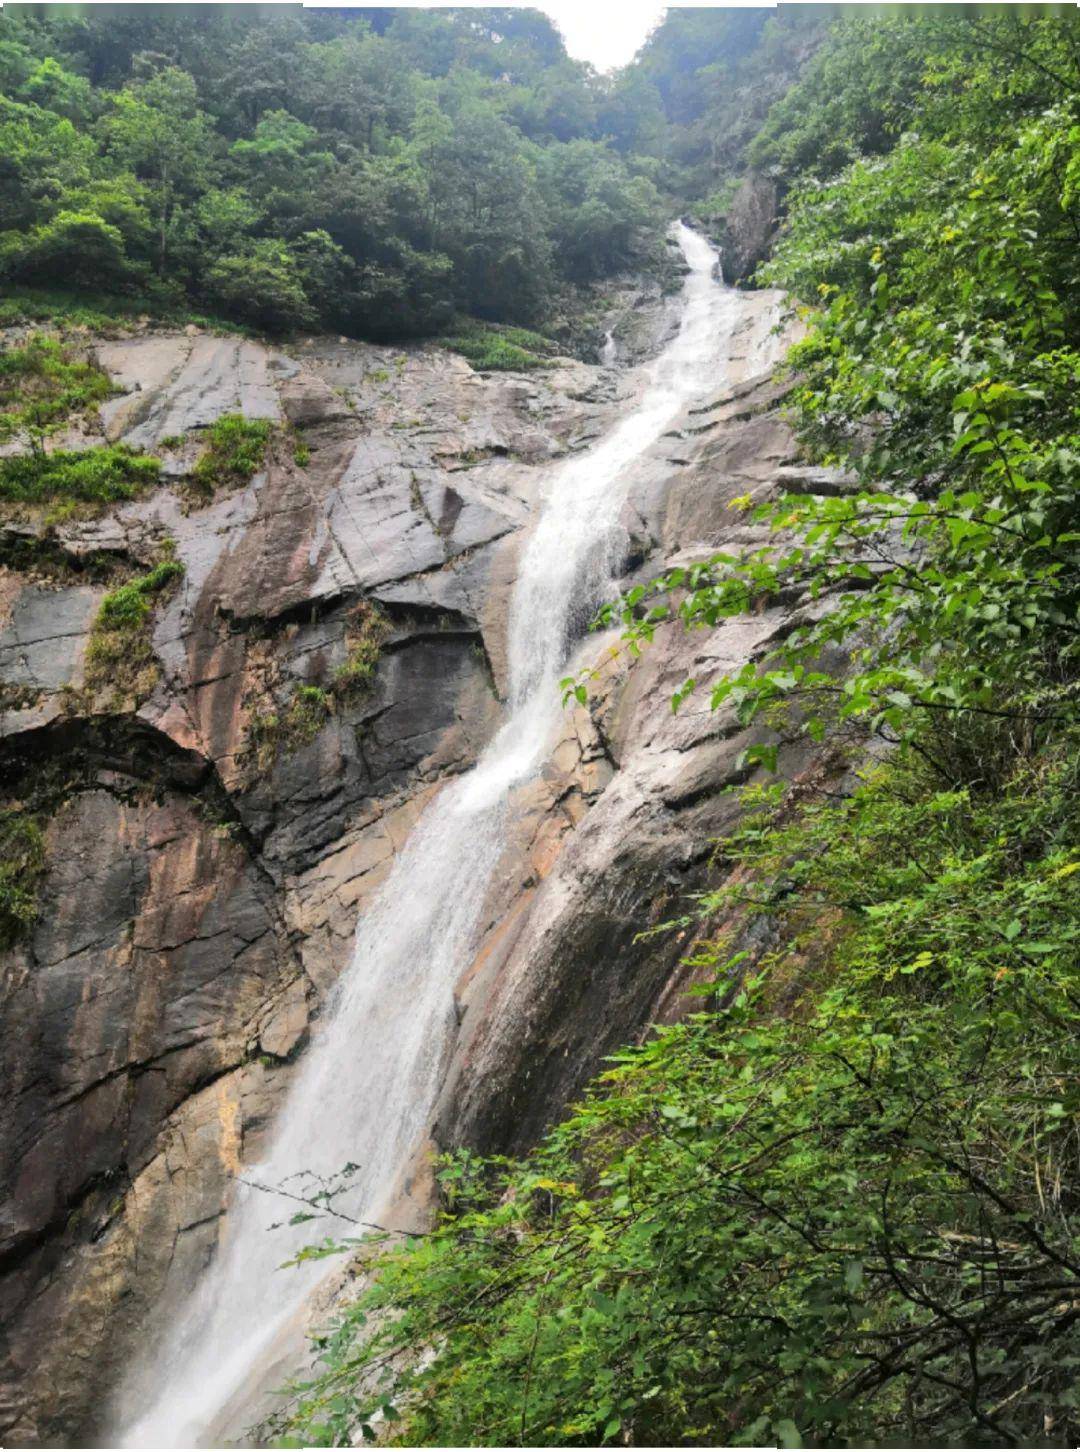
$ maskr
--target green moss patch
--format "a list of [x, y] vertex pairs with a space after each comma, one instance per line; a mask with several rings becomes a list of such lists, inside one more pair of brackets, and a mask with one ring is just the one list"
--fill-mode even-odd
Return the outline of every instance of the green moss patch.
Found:
[[23, 935], [36, 919], [38, 911], [38, 883], [45, 870], [45, 848], [43, 832], [35, 819], [20, 812], [9, 812], [0, 816], [0, 948], [9, 948]]
[[221, 416], [205, 433], [207, 448], [192, 471], [192, 483], [199, 494], [208, 497], [220, 487], [237, 488], [247, 484], [263, 465], [273, 428], [271, 421], [264, 419], [248, 419], [238, 412]]

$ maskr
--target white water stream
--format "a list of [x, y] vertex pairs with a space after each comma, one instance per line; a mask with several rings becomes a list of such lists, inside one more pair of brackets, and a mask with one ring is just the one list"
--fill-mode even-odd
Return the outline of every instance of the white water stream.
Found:
[[[382, 1220], [404, 1169], [426, 1131], [454, 1021], [451, 992], [470, 955], [486, 890], [505, 840], [510, 790], [541, 768], [557, 732], [561, 709], [558, 687], [582, 604], [610, 587], [620, 516], [633, 464], [676, 420], [687, 404], [722, 391], [731, 330], [739, 316], [741, 296], [714, 281], [715, 252], [700, 236], [679, 223], [676, 237], [689, 265], [678, 334], [642, 373], [636, 408], [594, 446], [552, 468], [538, 521], [524, 551], [512, 600], [509, 645], [511, 679], [507, 720], [474, 769], [443, 789], [427, 808], [372, 906], [359, 922], [351, 967], [342, 976], [279, 1116], [265, 1159], [244, 1177], [265, 1186], [296, 1185], [302, 1172], [334, 1177], [349, 1162], [362, 1167], [338, 1205], [357, 1219]], [[131, 1374], [119, 1404], [141, 1412], [119, 1435], [125, 1447], [211, 1446], [245, 1409], [244, 1394], [335, 1262], [321, 1261], [279, 1271], [282, 1260], [322, 1234], [325, 1222], [267, 1232], [296, 1206], [239, 1183], [229, 1213], [222, 1247], [182, 1306], [160, 1308], [171, 1324], [159, 1350]]]

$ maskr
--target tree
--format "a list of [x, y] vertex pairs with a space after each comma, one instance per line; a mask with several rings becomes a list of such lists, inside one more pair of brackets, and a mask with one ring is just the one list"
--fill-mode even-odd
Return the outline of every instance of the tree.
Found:
[[398, 48], [362, 29], [325, 44], [306, 47], [301, 51], [298, 87], [302, 100], [300, 112], [322, 131], [332, 131], [353, 146], [360, 146], [370, 153], [383, 147], [391, 136], [400, 135], [406, 128], [414, 110], [416, 93], [416, 75], [405, 66]]
[[155, 266], [162, 276], [168, 268], [170, 243], [186, 208], [191, 206], [214, 172], [212, 131], [209, 117], [199, 109], [197, 88], [192, 75], [176, 67], [168, 67], [146, 81], [129, 86], [112, 96], [110, 107], [98, 125], [107, 155], [132, 168], [136, 177], [144, 183], [156, 228]]
[[90, 116], [92, 108], [92, 89], [86, 78], [65, 69], [52, 57], [46, 57], [25, 78], [19, 87], [19, 95], [32, 103], [74, 121], [84, 121]]
[[578, 280], [590, 280], [629, 265], [642, 230], [656, 228], [663, 211], [658, 193], [649, 180], [632, 174], [625, 164], [600, 143], [581, 140], [545, 151], [540, 158], [540, 185], [548, 207], [561, 266], [566, 275]]
[[[537, 177], [569, 177], [582, 159], [545, 167], [546, 154], [596, 138], [598, 108], [608, 84], [566, 55], [557, 31], [540, 12], [507, 9], [271, 15], [257, 8], [198, 10], [182, 5], [130, 14], [21, 11], [0, 17], [0, 73], [8, 85], [0, 116], [6, 146], [0, 165], [0, 231], [7, 275], [58, 279], [75, 232], [69, 223], [52, 226], [61, 211], [82, 218], [90, 251], [108, 281], [201, 307], [228, 308], [246, 319], [302, 317], [385, 336], [396, 326], [410, 333], [445, 324], [456, 308], [503, 320], [539, 320], [560, 283], [592, 279], [634, 257], [647, 260], [660, 216], [633, 147], [646, 144], [655, 116], [634, 128], [632, 84], [625, 92], [619, 143], [628, 162], [626, 173], [596, 166], [589, 198]], [[239, 271], [248, 257], [256, 262], [277, 300], [262, 309], [240, 298]]]
[[280, 329], [309, 325], [315, 320], [316, 313], [305, 291], [303, 266], [295, 253], [280, 239], [264, 238], [248, 244], [238, 253], [219, 256], [206, 271], [205, 284], [209, 297], [227, 311], [258, 326]]

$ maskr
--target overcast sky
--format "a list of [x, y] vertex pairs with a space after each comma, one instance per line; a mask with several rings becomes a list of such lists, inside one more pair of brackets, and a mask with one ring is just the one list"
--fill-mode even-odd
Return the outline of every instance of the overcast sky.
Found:
[[589, 61], [600, 71], [628, 64], [666, 8], [649, 0], [618, 0], [614, 3], [599, 3], [595, 0], [540, 0], [537, 6], [552, 18], [562, 31], [570, 55], [577, 59]]

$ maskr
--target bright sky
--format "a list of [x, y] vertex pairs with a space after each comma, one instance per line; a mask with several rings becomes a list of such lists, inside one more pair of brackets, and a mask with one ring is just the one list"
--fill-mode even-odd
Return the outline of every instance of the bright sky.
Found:
[[628, 64], [667, 7], [649, 0], [605, 0], [534, 0], [538, 7], [553, 20], [562, 32], [568, 51], [575, 59], [589, 61], [599, 70], [604, 71]]

